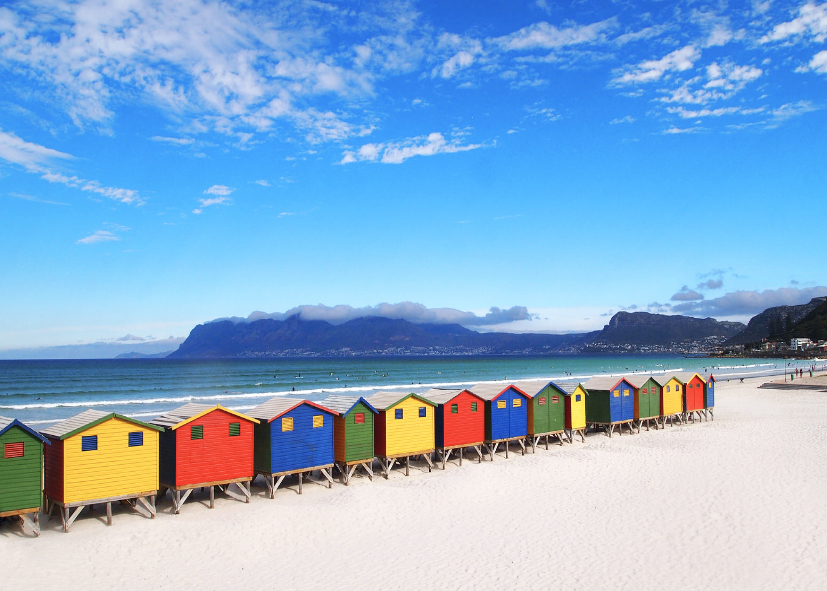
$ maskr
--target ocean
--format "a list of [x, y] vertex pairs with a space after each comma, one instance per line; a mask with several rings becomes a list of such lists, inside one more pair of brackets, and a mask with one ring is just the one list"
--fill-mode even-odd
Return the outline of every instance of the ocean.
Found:
[[[599, 374], [621, 375], [636, 372], [689, 371], [712, 372], [720, 379], [782, 374], [784, 360], [686, 358], [677, 356], [628, 355], [560, 355], [555, 356], [311, 358], [306, 359], [200, 360], [138, 359], [0, 361], [0, 415], [15, 418], [35, 426], [62, 420], [89, 408], [115, 412], [143, 420], [150, 420], [187, 402], [218, 404], [243, 412], [275, 396], [294, 396], [319, 401], [333, 393], [366, 397], [379, 390], [421, 393], [432, 387], [457, 388], [484, 382], [508, 382], [520, 379], [540, 378], [558, 381], [582, 381]], [[809, 367], [813, 363], [788, 361], [791, 367]]]

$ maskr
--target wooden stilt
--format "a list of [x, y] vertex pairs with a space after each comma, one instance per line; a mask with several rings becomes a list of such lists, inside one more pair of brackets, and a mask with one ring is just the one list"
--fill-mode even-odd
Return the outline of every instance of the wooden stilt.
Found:
[[214, 486], [210, 485], [212, 486], [207, 487], [209, 488], [209, 508], [212, 509], [214, 508], [215, 495]]
[[112, 514], [111, 503], [107, 501], [106, 505], [106, 509], [107, 525], [110, 526], [112, 525]]

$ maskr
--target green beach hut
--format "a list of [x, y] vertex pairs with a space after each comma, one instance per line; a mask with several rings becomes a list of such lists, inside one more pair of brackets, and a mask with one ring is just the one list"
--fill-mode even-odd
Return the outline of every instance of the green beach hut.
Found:
[[43, 482], [42, 478], [43, 448], [44, 443], [49, 444], [46, 438], [16, 419], [0, 417], [0, 450], [3, 454], [0, 458], [0, 517], [18, 517], [25, 532], [26, 525], [36, 536], [40, 536], [39, 513], [43, 500]]
[[523, 380], [512, 384], [528, 395], [530, 399], [528, 407], [528, 441], [534, 451], [541, 440], [545, 437], [545, 448], [548, 449], [549, 443], [549, 437], [556, 437], [562, 446], [565, 433], [565, 400], [567, 393], [562, 389], [552, 382], [545, 380]]
[[647, 432], [650, 428], [650, 423], [654, 422], [654, 425], [657, 430], [659, 424], [661, 413], [661, 404], [660, 399], [662, 386], [653, 376], [642, 374], [635, 374], [626, 377], [626, 380], [635, 387], [634, 396], [634, 417], [639, 433], [644, 421], [647, 427]]
[[345, 485], [349, 485], [350, 478], [360, 465], [364, 470], [372, 482], [373, 476], [372, 464], [374, 457], [374, 420], [378, 412], [365, 398], [340, 395], [332, 395], [319, 403], [338, 414], [334, 419], [334, 449], [335, 465], [342, 475], [342, 479]]

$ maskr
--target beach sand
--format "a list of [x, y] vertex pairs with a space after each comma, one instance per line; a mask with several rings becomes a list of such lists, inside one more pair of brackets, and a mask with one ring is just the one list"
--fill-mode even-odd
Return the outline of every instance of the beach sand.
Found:
[[822, 589], [827, 581], [827, 392], [758, 389], [762, 378], [741, 383], [721, 381], [717, 387], [715, 420], [611, 438], [592, 432], [585, 441], [490, 462], [449, 465], [447, 470], [395, 472], [388, 479], [354, 479], [349, 487], [306, 485], [300, 497], [294, 485], [268, 500], [261, 480], [249, 505], [218, 495], [215, 510], [207, 509], [205, 494], [184, 506], [180, 515], [171, 515], [171, 501], [162, 502], [155, 521], [116, 507], [114, 526], [105, 527], [103, 510], [81, 516], [66, 535], [55, 517], [39, 539], [21, 536], [15, 523], [0, 527], [0, 553], [4, 566], [0, 582], [2, 589], [222, 589], [585, 589]]

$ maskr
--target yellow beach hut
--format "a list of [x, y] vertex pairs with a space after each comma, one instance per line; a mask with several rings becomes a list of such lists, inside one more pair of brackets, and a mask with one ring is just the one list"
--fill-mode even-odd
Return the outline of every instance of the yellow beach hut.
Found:
[[410, 458], [418, 456], [426, 461], [429, 473], [433, 466], [430, 456], [435, 450], [435, 403], [415, 394], [403, 394], [399, 392], [378, 392], [367, 399], [368, 403], [375, 408], [378, 414], [375, 420], [375, 435], [374, 446], [377, 459], [381, 462], [386, 480], [394, 464], [404, 458], [406, 467], [405, 474], [409, 474]]
[[587, 393], [584, 387], [579, 383], [557, 383], [566, 393], [565, 406], [565, 424], [569, 443], [573, 443], [573, 436], [578, 433], [581, 438], [581, 442], [585, 442], [586, 418], [586, 399]]
[[666, 375], [668, 376], [651, 376], [655, 381], [661, 385], [661, 405], [662, 423], [664, 427], [668, 419], [671, 426], [674, 419], [679, 422], [683, 422], [683, 383], [678, 377]]
[[66, 532], [84, 507], [96, 504], [106, 504], [107, 524], [112, 522], [111, 502], [128, 500], [134, 509], [146, 517], [155, 518], [155, 498], [159, 485], [159, 434], [163, 428], [117, 414], [93, 410], [88, 410], [41, 431], [51, 444], [45, 448], [44, 466], [46, 506], [49, 515], [57, 505]]

